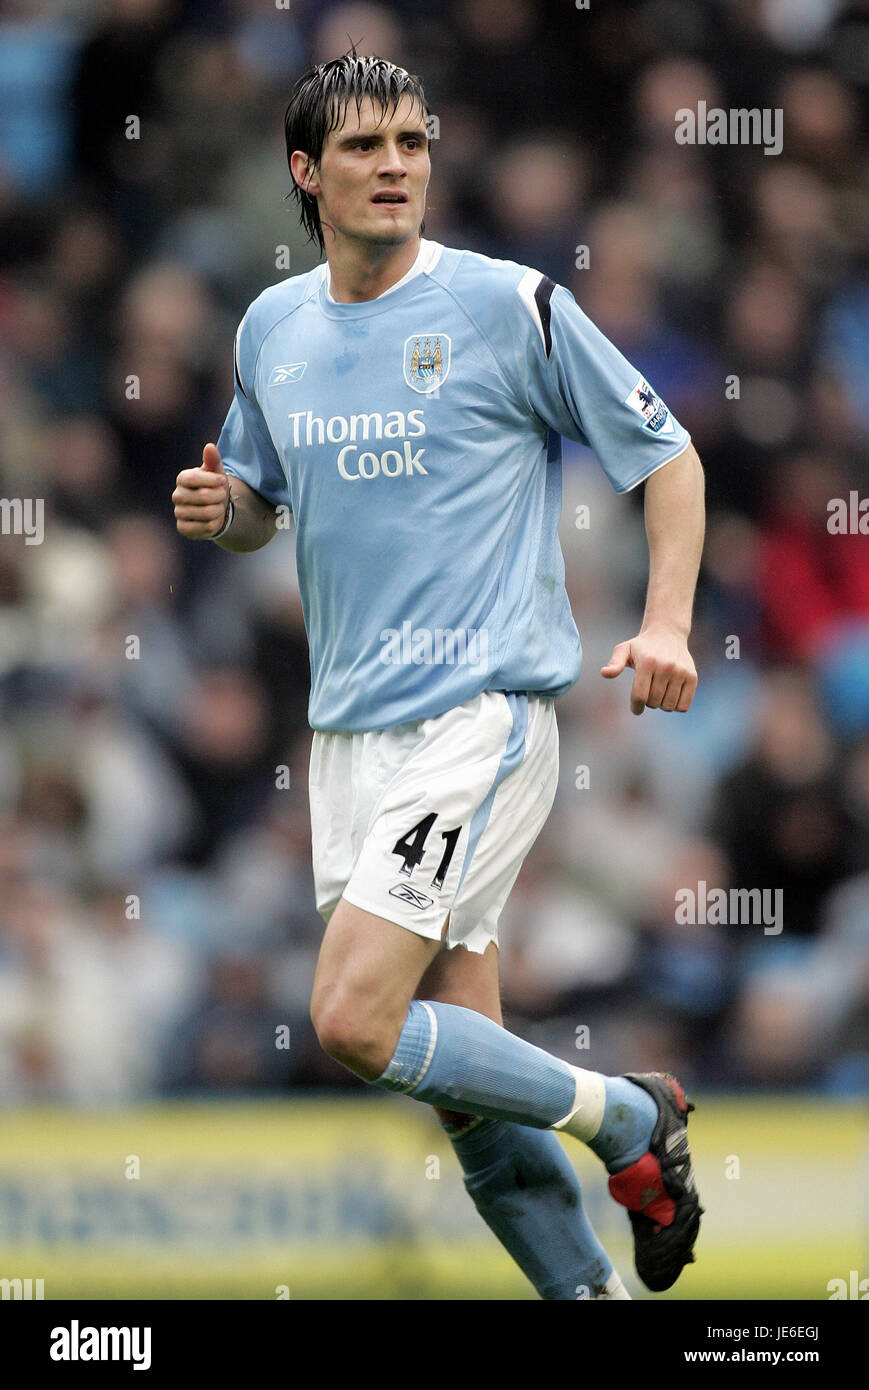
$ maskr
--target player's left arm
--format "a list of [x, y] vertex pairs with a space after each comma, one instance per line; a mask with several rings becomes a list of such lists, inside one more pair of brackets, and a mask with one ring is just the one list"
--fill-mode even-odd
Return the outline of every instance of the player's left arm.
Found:
[[644, 616], [638, 635], [616, 645], [608, 663], [600, 671], [605, 678], [616, 678], [627, 666], [634, 670], [630, 709], [638, 716], [646, 707], [686, 713], [691, 704], [697, 684], [696, 669], [688, 647], [693, 605], [705, 529], [704, 473], [694, 446], [690, 444], [675, 458], [653, 472], [645, 481], [644, 508], [650, 560], [649, 578]]
[[502, 348], [531, 410], [552, 429], [591, 448], [616, 492], [623, 493], [644, 482], [646, 528], [650, 553], [650, 574], [644, 619], [638, 636], [618, 644], [601, 674], [612, 679], [628, 666], [635, 670], [630, 709], [638, 715], [647, 707], [686, 712], [693, 698], [698, 676], [688, 648], [693, 602], [704, 532], [704, 483], [702, 467], [686, 430], [674, 417], [650, 384], [579, 308], [572, 294], [534, 269], [527, 269], [515, 288], [513, 299], [514, 348], [505, 340]]

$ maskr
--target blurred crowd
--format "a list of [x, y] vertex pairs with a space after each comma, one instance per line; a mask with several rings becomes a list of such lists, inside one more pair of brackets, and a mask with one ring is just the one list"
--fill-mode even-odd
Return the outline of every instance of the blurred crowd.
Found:
[[[562, 772], [556, 805], [501, 918], [503, 993], [507, 1026], [575, 1062], [608, 1072], [673, 1067], [689, 1086], [807, 1088], [848, 1096], [869, 1087], [869, 531], [830, 532], [828, 503], [869, 498], [869, 158], [869, 6], [859, 0], [591, 0], [458, 0], [339, 4], [324, 0], [0, 0], [0, 497], [44, 500], [44, 540], [0, 533], [0, 1100], [101, 1104], [163, 1094], [353, 1086], [353, 1079], [320, 1051], [306, 1012], [322, 924], [314, 909], [307, 799], [307, 652], [289, 530], [254, 555], [179, 539], [170, 500], [177, 473], [217, 437], [231, 400], [233, 332], [248, 303], [268, 284], [317, 264], [289, 197], [282, 117], [292, 82], [308, 66], [358, 45], [421, 73], [437, 123], [426, 237], [537, 267], [565, 286], [689, 428], [707, 473], [708, 538], [691, 645], [701, 680], [690, 715], [629, 714], [630, 674], [608, 683], [597, 672], [641, 620], [647, 564], [640, 489], [617, 498], [587, 450], [566, 443], [562, 545], [586, 662], [580, 682], [558, 702]], [[784, 147], [676, 144], [675, 111], [706, 107], [781, 109]], [[781, 922], [679, 922], [680, 891], [781, 889]]]

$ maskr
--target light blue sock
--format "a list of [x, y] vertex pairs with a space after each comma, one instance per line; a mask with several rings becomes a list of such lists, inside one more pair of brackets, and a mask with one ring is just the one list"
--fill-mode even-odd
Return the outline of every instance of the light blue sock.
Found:
[[613, 1268], [584, 1211], [579, 1180], [556, 1134], [508, 1122], [471, 1118], [463, 1124], [442, 1122], [462, 1166], [465, 1186], [481, 1216], [544, 1300], [596, 1299], [602, 1295]]
[[607, 1077], [606, 1082], [606, 1104], [599, 1132], [588, 1144], [592, 1151], [602, 1159], [610, 1173], [620, 1172], [638, 1160], [647, 1152], [652, 1133], [658, 1118], [658, 1107], [652, 1097], [640, 1087], [623, 1077]]
[[[482, 1014], [457, 1005], [416, 1000], [411, 1003], [393, 1058], [373, 1084], [412, 1095], [415, 1099], [446, 1109], [545, 1129], [562, 1122], [574, 1108], [576, 1097], [576, 1074], [568, 1064], [512, 1034]], [[657, 1116], [657, 1105], [643, 1089], [622, 1078], [598, 1078], [596, 1085], [604, 1085], [603, 1117], [593, 1139], [586, 1141], [612, 1172], [627, 1166], [646, 1151]]]
[[567, 1064], [513, 1035], [482, 1014], [456, 1005], [417, 1000], [411, 1002], [393, 1059], [373, 1084], [392, 1090], [412, 1094], [413, 1098], [443, 1108], [495, 1119], [504, 1119], [544, 1130], [562, 1119], [573, 1107], [576, 1089], [574, 1076]]

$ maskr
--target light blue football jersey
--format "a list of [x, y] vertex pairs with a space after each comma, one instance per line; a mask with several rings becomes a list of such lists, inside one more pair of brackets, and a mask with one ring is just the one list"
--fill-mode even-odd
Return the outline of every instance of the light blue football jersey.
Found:
[[534, 269], [423, 240], [415, 267], [395, 286], [370, 302], [336, 303], [329, 294], [327, 265], [269, 287], [249, 306], [235, 337], [235, 397], [217, 443], [225, 467], [274, 505], [291, 509], [295, 522], [298, 577], [309, 644], [312, 682], [308, 721], [315, 730], [367, 731], [435, 716], [487, 690], [563, 694], [579, 677], [582, 650], [564, 586], [564, 564], [557, 533], [562, 503], [561, 434], [591, 447], [616, 492], [625, 492], [682, 451], [691, 438], [648, 383], [581, 311], [570, 292]]

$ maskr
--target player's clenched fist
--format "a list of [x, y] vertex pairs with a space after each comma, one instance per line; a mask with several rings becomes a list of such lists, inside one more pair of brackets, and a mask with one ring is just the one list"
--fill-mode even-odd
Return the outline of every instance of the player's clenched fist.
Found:
[[177, 477], [175, 490], [172, 495], [177, 529], [183, 537], [191, 539], [211, 539], [222, 529], [227, 513], [229, 497], [230, 479], [224, 470], [218, 449], [212, 442], [203, 449], [203, 461], [200, 467], [182, 470]]

